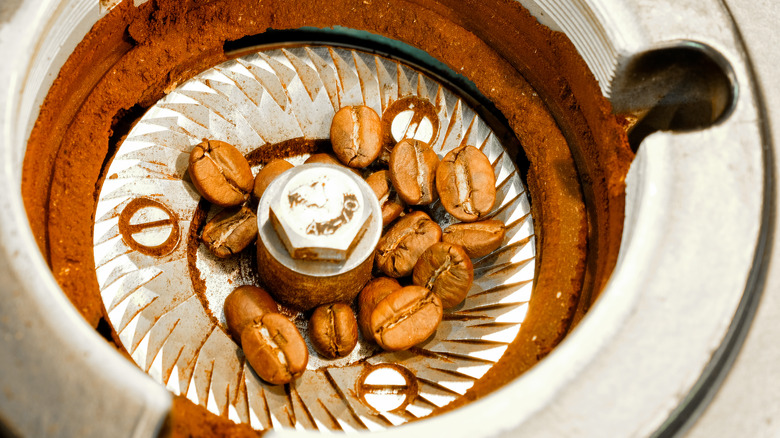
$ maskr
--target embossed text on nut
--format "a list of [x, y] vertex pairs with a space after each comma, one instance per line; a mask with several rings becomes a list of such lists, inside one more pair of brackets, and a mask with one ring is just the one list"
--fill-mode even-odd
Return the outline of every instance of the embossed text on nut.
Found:
[[347, 259], [351, 250], [358, 242], [369, 225], [371, 210], [365, 201], [363, 193], [353, 179], [339, 169], [327, 167], [314, 167], [302, 171], [290, 179], [279, 192], [278, 197], [271, 202], [269, 215], [274, 229], [291, 256], [296, 259], [342, 261]]

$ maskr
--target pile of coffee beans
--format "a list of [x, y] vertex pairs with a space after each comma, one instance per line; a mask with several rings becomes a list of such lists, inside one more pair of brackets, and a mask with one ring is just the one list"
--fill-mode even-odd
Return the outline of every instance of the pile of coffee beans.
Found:
[[201, 234], [201, 238], [209, 250], [218, 257], [225, 258], [242, 251], [257, 239], [257, 221], [255, 213], [244, 204], [249, 200], [256, 183], [249, 164], [245, 157], [233, 146], [225, 142], [214, 140], [205, 140], [193, 148], [190, 154], [188, 172], [192, 183], [204, 199], [218, 206], [227, 207], [206, 224]]
[[[364, 178], [378, 198], [385, 230], [377, 245], [375, 256], [375, 276], [357, 296], [357, 316], [349, 303], [331, 303], [314, 308], [309, 320], [309, 342], [322, 357], [333, 359], [346, 356], [356, 347], [359, 329], [365, 339], [388, 351], [406, 350], [425, 341], [435, 333], [442, 319], [444, 309], [454, 308], [463, 302], [473, 282], [474, 272], [471, 259], [485, 256], [499, 247], [506, 236], [504, 224], [497, 220], [485, 219], [492, 209], [496, 198], [494, 170], [488, 158], [477, 148], [467, 145], [450, 150], [441, 160], [430, 144], [414, 139], [404, 139], [392, 147], [389, 157], [379, 158], [385, 146], [381, 119], [373, 109], [365, 106], [348, 106], [339, 110], [333, 118], [330, 133], [332, 153], [314, 153], [304, 162], [342, 165]], [[194, 148], [190, 157], [189, 175], [200, 194], [211, 203], [226, 208], [204, 226], [200, 237], [208, 249], [218, 257], [228, 257], [241, 251], [257, 239], [256, 214], [246, 205], [253, 195], [258, 200], [275, 178], [294, 166], [281, 158], [268, 162], [253, 179], [249, 164], [237, 149], [222, 141], [206, 140]], [[265, 290], [255, 286], [243, 286], [234, 290], [225, 301], [224, 312], [230, 334], [243, 349], [248, 362], [262, 379], [273, 384], [287, 383], [304, 373], [308, 359], [306, 343], [294, 324], [280, 313], [277, 303]], [[460, 221], [444, 229], [423, 210], [438, 200], [450, 215]]]
[[302, 375], [308, 362], [308, 350], [305, 342], [297, 328], [289, 319], [280, 313], [277, 303], [266, 291], [258, 287], [246, 285], [236, 289], [225, 299], [224, 310], [229, 332], [238, 345], [242, 347], [245, 356], [257, 374], [264, 380], [273, 384], [285, 384]]

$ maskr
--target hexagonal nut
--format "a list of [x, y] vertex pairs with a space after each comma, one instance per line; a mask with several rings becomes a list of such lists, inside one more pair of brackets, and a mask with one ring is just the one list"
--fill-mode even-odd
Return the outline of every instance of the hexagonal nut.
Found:
[[339, 262], [347, 260], [352, 250], [358, 243], [368, 227], [372, 213], [372, 206], [364, 196], [354, 176], [346, 169], [341, 169], [335, 166], [320, 166], [304, 169], [288, 180], [275, 195], [270, 205], [269, 217], [273, 227], [292, 258], [306, 260]]

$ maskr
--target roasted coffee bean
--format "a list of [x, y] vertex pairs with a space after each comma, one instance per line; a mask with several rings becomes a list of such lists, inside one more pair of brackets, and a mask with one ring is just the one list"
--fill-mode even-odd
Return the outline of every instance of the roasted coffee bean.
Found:
[[392, 182], [401, 199], [409, 205], [426, 205], [436, 200], [437, 196], [435, 185], [436, 170], [439, 163], [439, 158], [430, 146], [424, 142], [412, 139], [404, 139], [393, 148], [390, 158], [389, 166]]
[[281, 159], [276, 159], [267, 163], [257, 174], [254, 181], [253, 195], [259, 200], [266, 189], [275, 178], [287, 170], [292, 169], [294, 166], [285, 160]]
[[471, 259], [482, 257], [497, 249], [501, 244], [505, 236], [506, 229], [503, 223], [497, 220], [486, 220], [477, 222], [452, 224], [443, 231], [442, 241], [462, 246]]
[[371, 326], [376, 342], [384, 349], [390, 351], [405, 350], [426, 340], [435, 332], [442, 319], [443, 312], [441, 302], [438, 296], [429, 290], [423, 287], [413, 285], [396, 290], [388, 295], [377, 304], [371, 316]]
[[492, 209], [496, 196], [496, 180], [493, 168], [488, 158], [478, 149], [472, 146], [461, 146], [448, 152], [436, 170], [436, 186], [442, 205], [451, 215], [460, 220], [466, 222], [476, 221], [488, 214]]
[[333, 118], [330, 133], [330, 137], [334, 153], [343, 164], [355, 168], [363, 168], [372, 163], [378, 156], [382, 149], [382, 125], [379, 116], [372, 108], [365, 106], [348, 106], [340, 109]]
[[223, 308], [229, 333], [240, 345], [241, 334], [246, 325], [251, 323], [255, 318], [260, 318], [267, 313], [278, 313], [278, 306], [274, 299], [262, 288], [250, 285], [245, 285], [237, 288], [226, 297]]
[[243, 250], [256, 240], [258, 232], [256, 215], [246, 205], [239, 208], [232, 208], [224, 210], [218, 214], [204, 226], [201, 236], [202, 241], [213, 254], [221, 258], [226, 258]]
[[331, 164], [341, 166], [348, 169], [354, 173], [358, 176], [363, 177], [360, 171], [356, 169], [346, 166], [342, 163], [334, 156], [330, 154], [326, 153], [316, 153], [318, 154], [313, 154], [305, 160], [304, 164], [315, 163], [320, 163]]
[[418, 258], [429, 246], [441, 240], [441, 227], [422, 211], [415, 211], [399, 219], [379, 240], [377, 245], [375, 261], [376, 267], [389, 276], [397, 278], [411, 273]]
[[377, 277], [369, 282], [361, 291], [358, 296], [358, 325], [364, 337], [369, 340], [375, 340], [370, 325], [370, 321], [371, 315], [377, 303], [383, 299], [392, 292], [402, 287], [397, 280], [387, 277]]
[[444, 308], [454, 307], [464, 300], [473, 282], [473, 266], [469, 257], [461, 246], [442, 242], [438, 242], [431, 246], [421, 255], [414, 268], [413, 277], [414, 284], [431, 290], [439, 297]]
[[358, 338], [358, 328], [356, 318], [350, 306], [344, 303], [336, 303], [319, 306], [314, 310], [309, 322], [309, 334], [313, 346], [322, 356], [332, 359], [347, 356], [356, 346]]
[[260, 318], [256, 318], [245, 327], [241, 335], [241, 341], [244, 353], [247, 360], [259, 377], [271, 384], [285, 384], [300, 376], [305, 372], [308, 359], [308, 350], [305, 342], [295, 325], [284, 316], [278, 313], [267, 313]]
[[387, 225], [400, 216], [404, 209], [404, 204], [393, 187], [390, 177], [390, 172], [386, 170], [380, 170], [369, 175], [366, 179], [366, 181], [378, 198], [382, 213], [383, 226]]
[[254, 178], [249, 164], [242, 154], [233, 146], [225, 142], [214, 140], [205, 140], [193, 148], [190, 155], [188, 172], [195, 187], [202, 196], [210, 202], [223, 207], [236, 206], [246, 201], [253, 188]]

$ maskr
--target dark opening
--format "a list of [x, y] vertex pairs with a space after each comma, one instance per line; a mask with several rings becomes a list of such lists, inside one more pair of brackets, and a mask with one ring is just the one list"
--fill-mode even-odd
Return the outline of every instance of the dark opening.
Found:
[[737, 91], [731, 68], [721, 55], [708, 47], [694, 43], [685, 43], [680, 46], [656, 50], [637, 55], [615, 79], [612, 98], [613, 106], [617, 113], [633, 115], [638, 121], [629, 132], [629, 141], [634, 151], [638, 150], [639, 144], [649, 135], [657, 131], [687, 131], [707, 128], [723, 120], [730, 112], [736, 99]]
[[102, 185], [103, 181], [106, 176], [105, 173], [109, 167], [112, 160], [119, 146], [128, 134], [137, 121], [141, 118], [148, 108], [135, 104], [131, 108], [119, 111], [114, 117], [112, 123], [112, 129], [108, 144], [108, 152], [105, 157], [101, 166], [100, 176], [95, 185], [95, 195], [96, 199]]
[[112, 331], [111, 327], [105, 318], [101, 317], [96, 328], [96, 330], [104, 339], [113, 344], [114, 344], [114, 340], [112, 335]]

